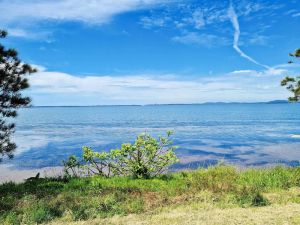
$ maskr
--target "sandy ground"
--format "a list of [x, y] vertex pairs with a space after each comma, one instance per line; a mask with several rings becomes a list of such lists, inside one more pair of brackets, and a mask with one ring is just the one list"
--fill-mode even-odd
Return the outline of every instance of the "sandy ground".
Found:
[[0, 165], [0, 183], [3, 183], [11, 181], [17, 182], [21, 182], [30, 177], [32, 177], [36, 176], [37, 173], [40, 173], [40, 177], [46, 177], [53, 176], [57, 176], [62, 174], [62, 167], [52, 167], [39, 169], [29, 170], [17, 170], [4, 165]]

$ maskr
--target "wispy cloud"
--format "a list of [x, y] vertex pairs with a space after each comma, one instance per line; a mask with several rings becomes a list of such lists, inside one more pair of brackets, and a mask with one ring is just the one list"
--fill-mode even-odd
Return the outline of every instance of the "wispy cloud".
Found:
[[263, 71], [249, 70], [241, 70], [233, 71], [231, 74], [246, 76], [263, 77], [278, 76], [282, 76], [284, 74], [288, 74], [289, 72], [288, 70], [284, 68], [279, 66], [278, 67], [274, 66], [276, 67], [270, 68], [268, 69]]
[[296, 13], [295, 13], [291, 16], [294, 17], [300, 17], [300, 12]]
[[42, 30], [37, 31], [33, 29], [14, 28], [6, 28], [9, 32], [9, 36], [13, 37], [29, 39], [35, 40], [39, 40], [42, 39], [47, 41], [48, 42], [52, 42], [53, 40], [51, 37], [51, 32], [47, 31], [40, 31]]
[[255, 34], [253, 37], [249, 38], [249, 44], [254, 45], [267, 45], [268, 41], [270, 38], [268, 36], [260, 35]]
[[[278, 4], [271, 4], [250, 2], [246, 0], [238, 2], [234, 8], [231, 2], [229, 8], [228, 7], [229, 1], [219, 1], [215, 2], [209, 1], [202, 1], [200, 6], [189, 2], [173, 5], [175, 7], [160, 10], [158, 14], [155, 10], [150, 12], [150, 16], [145, 17], [141, 17], [140, 22], [144, 28], [151, 29], [162, 27], [164, 27], [163, 31], [173, 33], [175, 29], [179, 33], [171, 39], [180, 43], [189, 44], [198, 44], [203, 45], [208, 44], [209, 46], [222, 44], [228, 44], [228, 19], [235, 29], [234, 40], [234, 48], [241, 56], [258, 65], [268, 68], [268, 66], [259, 62], [241, 50], [240, 46], [245, 45], [266, 45], [271, 37], [261, 34], [267, 26], [268, 27], [260, 17], [262, 15], [265, 17], [271, 15], [273, 11], [277, 9]], [[238, 15], [242, 17], [248, 22], [259, 19], [260, 32], [255, 34], [251, 33], [244, 36], [243, 41], [239, 43], [240, 35], [241, 33]], [[243, 34], [247, 33], [246, 29]], [[257, 13], [261, 11], [260, 15]]]
[[194, 32], [188, 32], [180, 36], [176, 36], [172, 38], [173, 41], [184, 44], [193, 44], [208, 47], [213, 47], [221, 45], [225, 45], [229, 44], [229, 40], [228, 39], [224, 37], [220, 37], [216, 35], [212, 34], [201, 34]]
[[166, 24], [166, 19], [164, 18], [156, 18], [146, 17], [146, 16], [141, 18], [140, 23], [144, 28], [149, 29], [157, 27], [164, 27]]
[[200, 29], [204, 27], [206, 23], [204, 17], [204, 12], [202, 10], [198, 9], [194, 11], [191, 18], [190, 17], [190, 22], [194, 25], [196, 29]]
[[234, 34], [233, 47], [240, 55], [242, 57], [258, 65], [268, 69], [270, 68], [269, 66], [262, 64], [251, 57], [241, 50], [239, 46], [240, 28], [238, 17], [233, 6], [232, 2], [230, 0], [230, 5], [228, 9], [228, 15], [230, 19], [235, 31]]

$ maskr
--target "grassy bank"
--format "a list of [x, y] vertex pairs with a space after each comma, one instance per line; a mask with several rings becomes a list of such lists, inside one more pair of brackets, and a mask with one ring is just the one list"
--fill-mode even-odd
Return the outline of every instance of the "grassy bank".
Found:
[[104, 177], [74, 178], [67, 179], [59, 178], [38, 179], [19, 184], [9, 183], [0, 185], [0, 224], [29, 224], [64, 221], [90, 220], [95, 219], [99, 221], [106, 220], [114, 216], [121, 218], [129, 214], [157, 214], [164, 208], [172, 206], [183, 207], [196, 207], [231, 210], [244, 208], [249, 209], [260, 207], [277, 207], [277, 205], [290, 206], [294, 203], [300, 203], [300, 168], [287, 168], [281, 167], [266, 169], [251, 169], [243, 171], [238, 171], [234, 168], [225, 166], [219, 166], [201, 170], [181, 172], [161, 176], [157, 178], [144, 180], [125, 177], [102, 178]]

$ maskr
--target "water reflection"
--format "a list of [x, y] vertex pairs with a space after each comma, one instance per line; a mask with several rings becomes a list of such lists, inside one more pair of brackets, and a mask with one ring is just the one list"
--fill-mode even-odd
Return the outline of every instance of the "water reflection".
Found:
[[300, 153], [300, 140], [291, 136], [300, 133], [300, 104], [291, 105], [285, 104], [276, 105], [266, 104], [232, 104], [220, 105], [163, 106], [131, 107], [116, 107], [36, 108], [23, 110], [19, 119], [15, 140], [19, 147], [13, 161], [5, 161], [5, 163], [20, 169], [38, 168], [61, 165], [61, 161], [72, 154], [80, 155], [82, 146], [89, 146], [99, 151], [107, 150], [118, 147], [124, 142], [132, 142], [139, 133], [147, 132], [157, 136], [171, 129], [175, 131], [174, 144], [181, 147], [176, 151], [181, 161], [173, 168], [192, 168], [213, 165], [220, 161], [241, 166], [265, 166], [279, 164], [294, 166], [299, 165]]

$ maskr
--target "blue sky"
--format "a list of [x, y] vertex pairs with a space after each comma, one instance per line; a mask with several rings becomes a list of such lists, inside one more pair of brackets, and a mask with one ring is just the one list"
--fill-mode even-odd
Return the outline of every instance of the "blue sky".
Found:
[[38, 67], [40, 71], [30, 77], [31, 89], [27, 93], [32, 97], [34, 105], [79, 105], [124, 104], [175, 103], [198, 103], [210, 101], [240, 101], [245, 102], [264, 101], [287, 98], [288, 93], [278, 85], [283, 76], [300, 72], [297, 64], [289, 66], [285, 64], [289, 59], [287, 54], [300, 46], [300, 1], [296, 0], [234, 0], [230, 1], [218, 0], [105, 0], [61, 0], [57, 1], [47, 0], [0, 0], [0, 9], [6, 12], [0, 15], [0, 27], [7, 29], [10, 35], [5, 44], [18, 50], [22, 59]]

